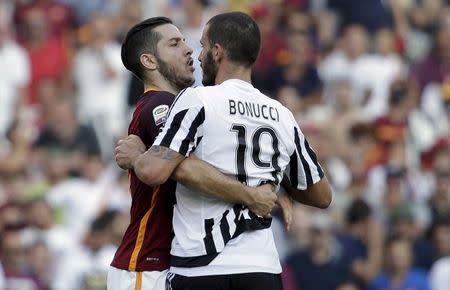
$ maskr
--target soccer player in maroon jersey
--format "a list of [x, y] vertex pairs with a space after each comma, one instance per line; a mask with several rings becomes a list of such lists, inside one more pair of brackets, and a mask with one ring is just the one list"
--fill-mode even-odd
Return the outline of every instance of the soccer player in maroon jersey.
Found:
[[[138, 102], [128, 132], [138, 136], [143, 140], [144, 151], [150, 148], [165, 120], [176, 93], [194, 83], [192, 49], [186, 45], [184, 37], [170, 19], [163, 17], [156, 17], [145, 20], [133, 27], [128, 33], [122, 46], [122, 59], [124, 66], [144, 82], [145, 91]], [[169, 267], [170, 246], [173, 235], [172, 230], [172, 216], [176, 181], [170, 180], [158, 186], [152, 187], [140, 181], [132, 169], [130, 172], [130, 188], [132, 196], [131, 220], [113, 260], [108, 275], [107, 290], [144, 289], [164, 289], [166, 271]], [[198, 159], [188, 158], [178, 167], [173, 176], [178, 182], [229, 202], [245, 204], [256, 213], [262, 215], [269, 214], [277, 198], [270, 185], [256, 188], [246, 187], [236, 180], [226, 177], [213, 167]], [[122, 165], [124, 169], [130, 168]]]

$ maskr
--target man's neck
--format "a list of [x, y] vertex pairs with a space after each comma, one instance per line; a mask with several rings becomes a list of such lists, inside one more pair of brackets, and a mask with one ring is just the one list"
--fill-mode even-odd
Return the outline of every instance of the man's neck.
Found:
[[166, 80], [161, 77], [156, 80], [152, 81], [144, 81], [144, 88], [145, 92], [151, 90], [166, 91], [176, 95], [177, 93], [178, 95], [179, 90], [172, 85]]
[[242, 66], [235, 65], [231, 63], [227, 62], [220, 64], [219, 68], [215, 81], [216, 85], [220, 84], [225, 81], [231, 79], [237, 79], [242, 80], [251, 84], [251, 67], [247, 68]]

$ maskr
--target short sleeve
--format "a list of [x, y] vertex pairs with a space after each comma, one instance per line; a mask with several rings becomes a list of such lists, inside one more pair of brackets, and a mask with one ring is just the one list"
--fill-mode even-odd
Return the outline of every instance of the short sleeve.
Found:
[[294, 122], [293, 132], [294, 138], [295, 148], [291, 156], [287, 172], [291, 185], [300, 190], [305, 190], [322, 179], [324, 175], [324, 173], [320, 165], [317, 160], [317, 156], [309, 144], [298, 125]]
[[178, 94], [169, 112], [165, 125], [153, 144], [169, 148], [187, 157], [194, 149], [201, 139], [203, 134], [203, 125], [205, 118], [205, 113], [203, 103], [199, 98], [193, 88], [187, 88]]

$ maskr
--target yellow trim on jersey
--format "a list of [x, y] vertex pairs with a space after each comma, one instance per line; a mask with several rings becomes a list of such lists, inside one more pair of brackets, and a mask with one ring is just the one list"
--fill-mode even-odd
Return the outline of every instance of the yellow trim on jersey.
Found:
[[149, 87], [146, 91], [145, 89], [144, 93], [146, 93], [150, 91], [161, 91], [158, 87], [154, 86]]
[[142, 274], [144, 273], [140, 272], [137, 272], [136, 275], [135, 290], [141, 290], [142, 288]]
[[153, 195], [150, 208], [143, 217], [140, 222], [136, 243], [131, 256], [129, 266], [129, 271], [135, 271], [136, 269], [137, 262], [138, 256], [143, 244], [148, 220], [152, 213], [156, 204], [157, 198], [158, 194], [159, 196], [159, 192], [160, 186], [156, 186], [153, 191]]

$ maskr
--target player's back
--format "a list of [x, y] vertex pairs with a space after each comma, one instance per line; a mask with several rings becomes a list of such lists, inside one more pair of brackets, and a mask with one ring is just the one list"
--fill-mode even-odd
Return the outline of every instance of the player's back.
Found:
[[[250, 186], [255, 186], [269, 181], [279, 185], [285, 169], [292, 159], [296, 159], [297, 148], [305, 146], [303, 137], [296, 127], [294, 118], [289, 110], [276, 101], [264, 95], [247, 82], [233, 79], [216, 86], [190, 89], [179, 95], [175, 102], [179, 103], [171, 110], [181, 110], [170, 114], [168, 122], [175, 124], [175, 119], [190, 118], [192, 109], [197, 112], [190, 126], [196, 129], [188, 131], [185, 140], [192, 140], [190, 145], [182, 141], [180, 146], [164, 140], [173, 138], [177, 140], [178, 129], [168, 130], [161, 139], [163, 143], [183, 154], [192, 150], [195, 155], [211, 164], [227, 175], [235, 177], [242, 182]], [[175, 238], [172, 244], [172, 272], [184, 275], [205, 275], [259, 272], [279, 273], [281, 269], [270, 226], [270, 220], [258, 217], [243, 206], [230, 204], [192, 191], [179, 184], [176, 191], [177, 203], [174, 210], [174, 222]]]
[[[132, 203], [130, 213], [130, 224], [125, 233], [121, 244], [118, 249], [111, 265], [117, 268], [132, 271], [159, 271], [167, 269], [169, 265], [170, 244], [173, 236], [172, 229], [172, 216], [176, 183], [171, 180], [157, 187], [151, 187], [140, 181], [134, 172], [130, 170], [129, 174]], [[166, 116], [174, 98], [173, 94], [161, 91], [148, 91], [139, 99], [130, 124], [128, 133], [139, 136], [144, 143], [147, 149], [151, 146], [165, 120]]]

